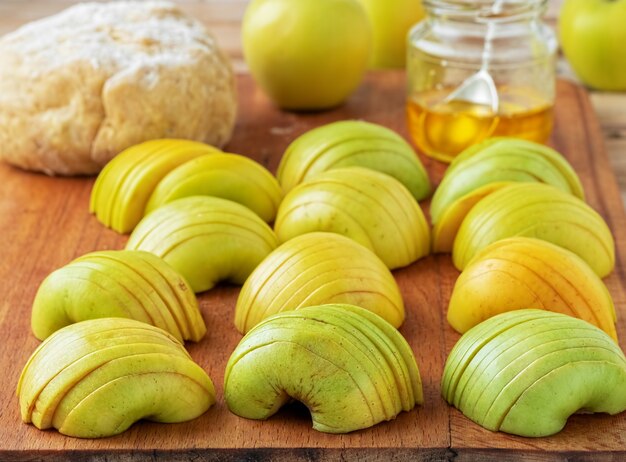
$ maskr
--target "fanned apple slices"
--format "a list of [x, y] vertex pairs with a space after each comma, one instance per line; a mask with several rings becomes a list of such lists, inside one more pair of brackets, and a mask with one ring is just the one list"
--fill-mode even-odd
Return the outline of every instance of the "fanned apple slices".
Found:
[[279, 208], [274, 227], [279, 240], [283, 242], [302, 234], [317, 231], [335, 232], [351, 238], [376, 253], [389, 268], [393, 269], [405, 266], [428, 254], [430, 246], [430, 234], [429, 227], [419, 205], [403, 185], [389, 175], [359, 167], [352, 167], [326, 171], [299, 185], [286, 194]]
[[497, 315], [476, 326], [463, 335], [451, 352], [446, 362], [442, 384], [443, 397], [476, 423], [492, 431], [500, 431], [528, 437], [548, 436], [557, 433], [564, 427], [569, 416], [579, 411], [615, 414], [626, 410], [626, 358], [615, 341], [600, 329], [582, 320], [569, 316], [542, 310], [520, 310]]
[[261, 322], [244, 337], [231, 356], [226, 368], [224, 384], [225, 400], [230, 410], [240, 416], [252, 419], [267, 419], [291, 399], [299, 400], [310, 410], [315, 430], [331, 433], [344, 433], [369, 427], [383, 421], [394, 419], [400, 411], [408, 411], [423, 401], [422, 387], [418, 369], [411, 349], [400, 333], [382, 318], [367, 310], [351, 305], [321, 305], [275, 315]]
[[111, 160], [100, 173], [92, 190], [90, 202], [90, 210], [102, 224], [120, 233], [128, 233], [134, 228], [144, 215], [146, 205], [155, 187], [166, 174], [176, 167], [190, 160], [203, 155], [222, 152], [217, 148], [198, 142], [174, 139], [161, 139], [144, 142], [126, 149]]
[[243, 284], [245, 280], [254, 269], [278, 244], [275, 234], [269, 226], [259, 216], [243, 205], [224, 199], [208, 196], [193, 196], [173, 201], [164, 205], [146, 216], [138, 225], [130, 236], [126, 248], [132, 250], [144, 250], [159, 256], [185, 277], [195, 292], [210, 290], [218, 281], [227, 280], [236, 284]]
[[454, 241], [453, 261], [458, 270], [463, 270], [469, 262], [481, 249], [494, 242], [508, 237], [521, 236], [538, 238], [560, 246], [573, 252], [583, 259], [601, 278], [612, 272], [615, 261], [614, 241], [609, 228], [601, 216], [581, 199], [548, 185], [537, 183], [515, 183], [497, 190], [480, 200], [470, 211], [465, 218]]
[[73, 324], [59, 330], [45, 340], [31, 356], [23, 370], [17, 388], [22, 419], [40, 429], [55, 428], [61, 433], [70, 436], [85, 438], [107, 437], [121, 433], [140, 419], [169, 423], [186, 421], [198, 417], [215, 403], [215, 391], [210, 378], [190, 357], [181, 343], [163, 330], [138, 321], [120, 318], [101, 318]]
[[452, 327], [462, 334], [475, 325], [495, 315], [508, 311], [527, 308], [545, 309], [577, 317], [597, 326], [613, 338], [617, 339], [615, 324], [616, 314], [611, 295], [602, 281], [585, 262], [572, 252], [542, 240], [522, 237], [515, 237], [495, 242], [478, 253], [457, 279], [449, 304], [447, 318]]
[[331, 233], [316, 232], [298, 236], [281, 245], [263, 260], [245, 282], [239, 295], [235, 311], [235, 325], [240, 332], [245, 333], [265, 318], [277, 313], [309, 306], [333, 303], [345, 303], [359, 306], [378, 314], [395, 327], [401, 326], [405, 315], [403, 301], [395, 279], [383, 262], [370, 250], [342, 235]]
[[40, 286], [33, 303], [31, 325], [35, 336], [42, 340], [66, 325], [83, 320], [106, 317], [121, 317], [135, 319], [164, 329], [180, 341], [189, 340], [198, 341], [206, 334], [206, 327], [193, 291], [185, 279], [161, 259], [147, 252], [122, 250], [93, 252], [80, 257], [46, 277]]
[[305, 133], [291, 143], [282, 157], [276, 176], [286, 193], [299, 184], [323, 172], [331, 169], [358, 166], [385, 173], [395, 178], [407, 188], [416, 200], [422, 200], [429, 195], [431, 186], [427, 173], [417, 155], [408, 143], [398, 134], [383, 126], [362, 121], [339, 121], [316, 128]]
[[103, 224], [123, 234], [132, 231], [144, 215], [164, 204], [183, 197], [203, 195], [220, 197], [240, 203], [251, 209], [267, 222], [273, 221], [282, 196], [281, 187], [271, 173], [258, 163], [241, 155], [225, 153], [214, 147], [197, 142], [182, 140], [164, 139], [146, 142], [127, 149], [115, 157], [100, 173], [92, 191], [90, 209]]
[[454, 238], [465, 216], [478, 201], [495, 190], [514, 182], [531, 182], [548, 184], [584, 200], [583, 188], [575, 171], [563, 156], [553, 149], [541, 144], [519, 139], [502, 137], [489, 139], [467, 149], [453, 160], [433, 196], [430, 206], [430, 214], [433, 225], [433, 252], [451, 252]]
[[162, 205], [183, 197], [206, 195], [218, 197], [236, 202], [249, 208], [267, 222], [273, 221], [282, 198], [282, 190], [274, 176], [266, 169], [256, 162], [246, 157], [240, 155], [227, 153], [218, 153], [198, 157], [183, 164], [169, 172], [158, 184], [152, 193], [146, 207], [146, 214]]

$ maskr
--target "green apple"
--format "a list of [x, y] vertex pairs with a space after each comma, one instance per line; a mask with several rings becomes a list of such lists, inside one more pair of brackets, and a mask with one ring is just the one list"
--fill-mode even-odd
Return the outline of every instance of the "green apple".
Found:
[[371, 27], [365, 10], [356, 0], [253, 0], [247, 8], [242, 25], [242, 37], [244, 54], [251, 73], [260, 86], [276, 104], [286, 109], [307, 110], [324, 109], [339, 105], [357, 88], [367, 67], [371, 49]]
[[373, 36], [373, 48], [369, 67], [376, 68], [400, 68], [405, 67], [407, 35], [411, 27], [424, 17], [424, 12], [421, 0], [359, 0], [365, 7], [372, 24]]
[[562, 48], [566, 57], [581, 80], [591, 87], [602, 90], [619, 91], [626, 90], [626, 0], [566, 0], [561, 11], [559, 23], [560, 39]]

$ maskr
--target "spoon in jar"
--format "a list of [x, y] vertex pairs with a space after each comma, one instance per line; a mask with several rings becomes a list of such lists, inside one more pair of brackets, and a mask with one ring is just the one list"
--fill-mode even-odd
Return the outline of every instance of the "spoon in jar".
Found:
[[[481, 67], [479, 71], [465, 80], [453, 91], [444, 99], [443, 104], [451, 104], [476, 105], [485, 107], [490, 109], [492, 114], [497, 114], [499, 105], [499, 98], [496, 86], [492, 77], [488, 71], [489, 63], [492, 51], [492, 43], [494, 32], [494, 24], [488, 21], [486, 35], [481, 60]], [[500, 13], [502, 9], [502, 4], [507, 0], [496, 0], [491, 9], [491, 15], [496, 15]]]

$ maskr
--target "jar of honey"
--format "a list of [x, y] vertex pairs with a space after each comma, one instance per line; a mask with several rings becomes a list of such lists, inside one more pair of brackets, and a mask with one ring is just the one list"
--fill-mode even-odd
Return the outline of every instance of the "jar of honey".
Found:
[[[548, 0], [423, 0], [427, 16], [410, 31], [408, 39], [407, 64], [407, 115], [410, 134], [419, 149], [427, 155], [448, 163], [465, 148], [492, 136], [512, 136], [540, 142], [546, 142], [552, 130], [555, 92], [555, 69], [557, 41], [553, 31], [541, 20]], [[452, 92], [481, 69], [486, 69], [494, 81], [497, 92], [497, 105], [491, 105], [450, 97]]]

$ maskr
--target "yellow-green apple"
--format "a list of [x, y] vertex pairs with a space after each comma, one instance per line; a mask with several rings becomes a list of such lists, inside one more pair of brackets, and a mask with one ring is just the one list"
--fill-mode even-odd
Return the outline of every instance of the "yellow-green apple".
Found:
[[578, 76], [583, 82], [591, 87], [602, 90], [622, 91], [626, 90], [626, 28], [626, 0], [565, 0], [560, 13], [559, 20], [560, 42], [565, 55]]
[[421, 0], [359, 0], [367, 10], [373, 29], [373, 50], [370, 64], [371, 68], [401, 68], [405, 66], [407, 37], [410, 28], [424, 17], [424, 12]]
[[250, 71], [258, 84], [277, 105], [288, 109], [309, 110], [330, 108], [343, 102], [358, 86], [367, 67], [371, 49], [371, 26], [363, 6], [355, 0], [253, 0], [246, 10], [242, 26], [242, 36], [244, 55]]

